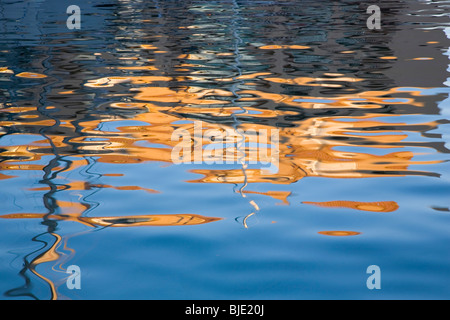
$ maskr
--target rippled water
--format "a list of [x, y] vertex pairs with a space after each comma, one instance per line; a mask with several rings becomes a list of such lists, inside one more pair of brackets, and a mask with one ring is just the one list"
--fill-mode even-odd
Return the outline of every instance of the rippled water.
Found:
[[[356, 299], [450, 298], [450, 212], [449, 128], [450, 104], [449, 71], [450, 5], [448, 1], [380, 1], [382, 30], [369, 30], [366, 25], [368, 1], [188, 1], [128, 1], [124, 0], [74, 1], [81, 8], [81, 29], [67, 29], [67, 2], [52, 0], [1, 0], [0, 5], [0, 231], [0, 290], [4, 299]], [[251, 145], [243, 146], [232, 140], [231, 163], [177, 162], [172, 153], [179, 143], [173, 132], [189, 133], [188, 150], [195, 150], [208, 130], [232, 132], [246, 140], [245, 132], [276, 132], [265, 144], [271, 167], [249, 162]], [[369, 290], [366, 284], [370, 264], [381, 267], [381, 289]], [[72, 265], [80, 267], [82, 288], [70, 289], [67, 269]]]

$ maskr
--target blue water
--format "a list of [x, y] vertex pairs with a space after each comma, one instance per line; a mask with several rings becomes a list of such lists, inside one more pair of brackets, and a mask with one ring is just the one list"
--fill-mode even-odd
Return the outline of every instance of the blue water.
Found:
[[[450, 299], [450, 200], [450, 157], [449, 20], [441, 13], [449, 11], [445, 2], [417, 1], [393, 1], [381, 4], [383, 30], [367, 30], [366, 2], [288, 1], [75, 1], [81, 10], [81, 30], [68, 30], [65, 2], [49, 0], [0, 1], [0, 93], [0, 298], [6, 299]], [[278, 130], [280, 141], [258, 145], [279, 152], [276, 172], [262, 173], [260, 163], [245, 165], [236, 157], [233, 163], [174, 163], [171, 153], [175, 144], [171, 134], [179, 127], [193, 133], [198, 122], [204, 130]], [[368, 266], [379, 265], [381, 289], [368, 289]], [[80, 288], [70, 289], [68, 269], [73, 264], [81, 269]], [[26, 76], [22, 72], [36, 73], [47, 77]], [[428, 60], [412, 60], [418, 57], [433, 57]]]

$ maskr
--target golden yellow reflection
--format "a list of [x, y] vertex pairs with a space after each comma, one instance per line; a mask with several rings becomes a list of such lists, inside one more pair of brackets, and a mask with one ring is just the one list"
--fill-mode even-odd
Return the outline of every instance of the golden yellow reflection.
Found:
[[[247, 194], [255, 194], [268, 196], [281, 201], [282, 202], [278, 204], [288, 205], [290, 204], [287, 198], [292, 194], [292, 192], [286, 191], [274, 191], [260, 192], [245, 190], [243, 190], [242, 193]], [[235, 191], [238, 192], [240, 191]]]
[[22, 72], [18, 74], [15, 75], [18, 77], [28, 78], [35, 79], [42, 78], [46, 78], [47, 76], [43, 74], [38, 73], [26, 72]]
[[414, 58], [410, 60], [423, 61], [430, 60], [434, 60], [434, 58], [430, 57], [416, 57], [418, 58]]
[[40, 273], [35, 269], [42, 263], [58, 261], [60, 259], [60, 255], [57, 251], [57, 247], [58, 247], [62, 239], [62, 237], [55, 233], [51, 233], [52, 236], [55, 237], [55, 241], [48, 249], [31, 261], [29, 268], [31, 272], [41, 279], [47, 283], [50, 289], [50, 300], [57, 300], [58, 298], [57, 287], [54, 282]]
[[[95, 184], [84, 181], [73, 181], [63, 185], [55, 186], [56, 190], [63, 190], [68, 188], [73, 191], [76, 190], [89, 190], [99, 188], [109, 188], [117, 190], [127, 191], [131, 191], [140, 190], [156, 194], [161, 192], [153, 189], [136, 186], [115, 186], [104, 184]], [[28, 190], [33, 191], [50, 191], [52, 187], [48, 186], [38, 187], [28, 188]]]
[[[107, 217], [90, 217], [82, 216], [78, 213], [52, 214], [24, 213], [15, 213], [13, 214], [0, 215], [0, 218], [5, 219], [41, 219], [45, 218], [57, 221], [73, 221], [92, 227], [100, 226], [101, 227], [124, 227], [147, 226], [183, 226], [204, 224], [221, 220], [221, 218], [212, 217], [208, 217], [196, 214], [182, 214], [140, 215], [113, 216]], [[79, 204], [79, 211], [83, 211], [87, 208]], [[70, 203], [69, 207], [72, 209], [78, 204], [75, 203]], [[60, 207], [64, 209], [64, 204], [60, 202]]]
[[329, 236], [338, 236], [336, 237], [351, 236], [359, 235], [361, 234], [360, 232], [352, 231], [341, 231], [337, 230], [335, 231], [321, 231], [317, 233], [319, 234]]
[[306, 49], [310, 48], [309, 46], [293, 45], [267, 45], [259, 47], [261, 49], [269, 50], [280, 49]]
[[0, 73], [12, 74], [15, 72], [11, 70], [7, 67], [0, 67]]
[[[142, 125], [119, 125], [113, 132], [101, 128], [106, 124], [113, 125], [123, 120], [112, 114], [79, 122], [63, 121], [58, 123], [58, 128], [63, 128], [67, 135], [49, 132], [46, 136], [29, 143], [5, 146], [0, 153], [6, 160], [0, 163], [1, 170], [40, 170], [46, 165], [32, 164], [50, 151], [49, 146], [60, 149], [61, 155], [72, 145], [77, 145], [77, 150], [98, 157], [98, 162], [115, 163], [138, 163], [148, 161], [159, 161], [173, 163], [171, 152], [177, 142], [172, 140], [173, 133], [178, 129], [188, 130], [196, 144], [199, 140], [194, 134], [194, 121], [201, 122], [204, 130], [227, 130], [231, 126], [220, 121], [235, 116], [242, 130], [268, 130], [276, 128], [280, 135], [278, 172], [270, 175], [262, 174], [260, 170], [250, 168], [246, 170], [246, 178], [240, 169], [217, 169], [213, 167], [191, 170], [205, 177], [191, 181], [200, 182], [241, 183], [245, 180], [249, 182], [291, 183], [308, 176], [339, 178], [357, 178], [423, 174], [409, 169], [412, 165], [432, 164], [440, 161], [416, 161], [406, 139], [416, 130], [405, 122], [382, 121], [399, 115], [374, 112], [387, 104], [422, 108], [423, 103], [414, 99], [419, 96], [421, 88], [399, 91], [398, 87], [383, 91], [369, 91], [332, 97], [308, 97], [245, 89], [238, 91], [239, 101], [244, 107], [231, 103], [234, 93], [225, 89], [208, 89], [192, 86], [173, 86], [174, 82], [192, 81], [192, 77], [172, 77], [157, 75], [143, 76], [110, 76], [87, 81], [84, 86], [108, 88], [124, 84], [132, 86], [128, 91], [134, 95], [134, 101], [124, 102], [111, 102], [107, 107], [111, 110], [134, 112], [133, 118], [126, 119], [138, 121]], [[346, 77], [338, 73], [327, 73], [321, 78], [277, 78], [266, 72], [243, 74], [235, 79], [220, 78], [221, 81], [252, 81], [260, 79], [270, 83], [309, 86], [324, 86], [358, 82], [363, 79]], [[0, 121], [2, 127], [51, 127], [57, 125], [54, 119], [44, 117], [36, 106], [10, 106], [2, 109], [13, 117], [16, 121]], [[366, 110], [360, 117], [336, 116], [312, 116], [295, 118], [305, 110], [336, 110], [349, 108]], [[294, 126], [285, 127], [269, 125], [262, 121], [294, 118], [288, 122]], [[435, 122], [415, 124], [422, 128], [436, 128], [439, 124]], [[370, 152], [371, 149], [396, 149], [383, 154]], [[389, 98], [400, 93], [404, 96], [400, 99]], [[192, 120], [186, 123], [176, 123], [187, 118]], [[433, 147], [422, 143], [421, 148]], [[62, 90], [59, 94], [73, 94]], [[198, 120], [205, 117], [211, 120]], [[356, 146], [359, 151], [352, 151]]]
[[336, 208], [347, 208], [364, 211], [379, 212], [391, 212], [395, 211], [399, 208], [398, 204], [394, 201], [367, 202], [351, 201], [338, 201], [318, 202], [314, 202], [304, 201], [303, 204], [309, 204], [321, 207]]

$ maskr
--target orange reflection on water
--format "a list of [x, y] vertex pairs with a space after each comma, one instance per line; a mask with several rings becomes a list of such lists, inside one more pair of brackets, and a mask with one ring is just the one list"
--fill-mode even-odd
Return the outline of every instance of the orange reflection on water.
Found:
[[350, 236], [360, 235], [361, 234], [360, 232], [352, 231], [321, 231], [317, 233], [319, 234], [329, 236], [335, 236], [339, 237]]
[[[76, 120], [62, 107], [47, 106], [39, 108], [31, 104], [17, 105], [4, 105], [2, 109], [14, 121], [6, 120], [0, 122], [4, 128], [23, 128], [34, 133], [26, 142], [6, 145], [0, 151], [4, 161], [0, 163], [0, 169], [11, 171], [0, 176], [3, 180], [15, 176], [13, 172], [25, 170], [43, 171], [47, 165], [41, 163], [45, 156], [56, 154], [60, 157], [70, 156], [71, 162], [64, 172], [88, 165], [85, 155], [94, 156], [97, 162], [123, 165], [147, 162], [174, 163], [172, 152], [179, 142], [172, 138], [177, 129], [190, 134], [190, 150], [194, 151], [197, 145], [207, 146], [214, 143], [203, 138], [207, 129], [222, 132], [239, 129], [245, 132], [276, 129], [279, 133], [277, 172], [269, 172], [256, 168], [218, 168], [204, 164], [188, 171], [200, 175], [190, 183], [252, 183], [291, 184], [305, 177], [350, 178], [366, 178], [411, 175], [430, 175], [434, 173], [410, 169], [414, 165], [436, 164], [441, 161], [421, 161], [415, 158], [417, 151], [411, 148], [434, 149], [433, 144], [409, 142], [411, 134], [432, 130], [439, 126], [438, 122], [411, 124], [391, 120], [410, 111], [383, 112], [386, 105], [420, 110], [425, 104], [419, 99], [422, 88], [393, 88], [382, 91], [368, 90], [353, 94], [347, 90], [335, 95], [299, 95], [286, 93], [278, 86], [337, 88], [360, 83], [365, 79], [348, 76], [337, 72], [325, 72], [319, 77], [292, 77], [265, 71], [243, 73], [232, 77], [197, 72], [196, 68], [217, 56], [227, 59], [232, 53], [205, 53], [179, 55], [174, 65], [188, 70], [181, 76], [172, 76], [162, 72], [158, 60], [138, 57], [117, 57], [126, 64], [111, 68], [125, 72], [119, 75], [111, 75], [85, 81], [83, 85], [91, 90], [105, 90], [103, 95], [114, 99], [98, 107], [99, 115]], [[112, 188], [123, 192], [143, 190], [154, 194], [159, 191], [136, 185], [116, 185], [86, 182], [79, 180], [52, 187], [48, 185], [32, 187], [30, 191], [69, 190], [89, 190], [95, 188]], [[258, 48], [269, 51], [273, 49], [308, 49], [302, 46], [267, 45]], [[288, 204], [287, 193], [272, 191], [265, 194]], [[164, 50], [154, 44], [145, 44], [140, 46], [144, 53]], [[323, 206], [341, 205], [356, 209], [357, 204], [339, 201], [319, 204]], [[245, 161], [262, 160], [251, 156], [249, 147], [232, 153], [243, 152]], [[74, 96], [74, 90], [60, 89], [55, 94]], [[241, 86], [235, 91], [231, 90], [228, 84], [237, 82]], [[202, 81], [215, 81], [216, 86], [201, 86]], [[57, 119], [46, 113], [49, 109], [60, 115]], [[56, 165], [51, 171], [63, 170], [62, 165]], [[127, 102], [115, 98], [127, 95]], [[269, 146], [257, 146], [269, 153]], [[12, 140], [21, 133], [7, 135]], [[199, 122], [201, 127], [200, 136], [196, 128]], [[252, 192], [243, 189], [242, 194]]]
[[[290, 204], [288, 200], [287, 199], [292, 193], [293, 192], [283, 191], [274, 191], [260, 192], [245, 190], [243, 190], [242, 193], [247, 194], [255, 194], [268, 196], [278, 200], [279, 200], [283, 201], [279, 204], [289, 205]], [[240, 191], [235, 191], [238, 192]]]
[[50, 289], [50, 300], [57, 300], [58, 298], [57, 286], [54, 281], [53, 281], [36, 270], [39, 265], [48, 262], [52, 262], [59, 261], [61, 257], [60, 253], [57, 252], [57, 249], [61, 242], [62, 237], [55, 233], [50, 233], [55, 239], [54, 243], [41, 254], [36, 257], [36, 258], [32, 260], [28, 267], [29, 270], [34, 274], [45, 282], [46, 282]]
[[313, 202], [305, 201], [301, 203], [315, 205], [320, 207], [339, 208], [347, 208], [364, 211], [379, 212], [391, 212], [395, 211], [399, 208], [398, 204], [394, 201], [369, 202], [349, 201], [339, 201], [317, 202]]
[[[124, 227], [147, 226], [182, 226], [203, 224], [221, 220], [221, 218], [210, 217], [194, 214], [173, 214], [151, 215], [130, 215], [122, 216], [100, 217], [85, 217], [77, 213], [53, 214], [21, 213], [0, 215], [0, 218], [5, 219], [49, 219], [57, 221], [74, 221], [92, 227]], [[70, 208], [73, 209], [73, 204], [72, 202]], [[87, 209], [82, 207], [81, 211]]]
[[282, 49], [306, 49], [310, 48], [309, 46], [293, 45], [267, 45], [259, 47], [259, 49], [269, 50]]
[[16, 74], [16, 77], [20, 77], [34, 79], [46, 78], [47, 76], [43, 74], [30, 72], [22, 72], [18, 74]]
[[[362, 92], [355, 96], [351, 95], [329, 98], [329, 102], [321, 102], [324, 98], [290, 96], [253, 90], [239, 90], [241, 103], [253, 102], [244, 108], [229, 103], [234, 93], [223, 89], [209, 89], [181, 86], [176, 89], [162, 86], [168, 81], [177, 81], [174, 77], [150, 76], [132, 77], [109, 77], [87, 82], [100, 87], [108, 87], [123, 83], [145, 85], [130, 89], [137, 101], [109, 103], [110, 110], [128, 110], [134, 113], [132, 120], [139, 121], [141, 125], [119, 125], [114, 132], [103, 129], [104, 124], [112, 124], [123, 119], [105, 114], [101, 118], [78, 122], [76, 129], [71, 121], [60, 122], [57, 127], [65, 129], [65, 134], [47, 133], [45, 139], [39, 139], [30, 144], [5, 146], [0, 155], [8, 159], [0, 164], [3, 170], [41, 170], [44, 166], [30, 164], [51, 151], [50, 146], [57, 149], [62, 157], [70, 144], [76, 145], [77, 150], [98, 157], [98, 162], [115, 163], [136, 163], [151, 161], [173, 162], [171, 151], [178, 142], [171, 139], [175, 130], [182, 129], [189, 131], [194, 142], [197, 138], [194, 133], [194, 121], [202, 123], [203, 130], [225, 130], [231, 127], [226, 124], [221, 124], [216, 120], [227, 119], [234, 115], [241, 122], [239, 127], [244, 131], [253, 130], [269, 130], [275, 128], [279, 131], [279, 165], [277, 174], [263, 174], [258, 170], [248, 169], [246, 173], [247, 182], [292, 183], [306, 176], [314, 176], [340, 178], [357, 178], [414, 174], [423, 174], [409, 169], [410, 165], [438, 163], [440, 161], [413, 161], [414, 153], [407, 148], [410, 143], [405, 142], [411, 132], [436, 128], [439, 124], [435, 122], [423, 123], [411, 126], [406, 123], [387, 122], [368, 119], [375, 116], [393, 118], [398, 114], [380, 114], [368, 112], [386, 104], [385, 97], [399, 92], [395, 88], [385, 91]], [[19, 107], [11, 106], [2, 110], [17, 117], [17, 121], [2, 121], [3, 127], [22, 126], [41, 128], [55, 126], [55, 120], [46, 118], [34, 107]], [[359, 117], [333, 116], [312, 116], [291, 122], [294, 126], [283, 128], [260, 122], [265, 119], [272, 121], [296, 116], [306, 109], [319, 109], [336, 110], [342, 108], [367, 109], [366, 113]], [[245, 178], [241, 170], [231, 169], [217, 169], [205, 167], [191, 171], [205, 176], [194, 182], [220, 182], [241, 183]], [[405, 150], [382, 154], [349, 150], [354, 147], [385, 149], [395, 148]], [[409, 97], [388, 103], [420, 107], [422, 104], [413, 98], [417, 93], [412, 90]], [[174, 123], [197, 115], [211, 120], [191, 119], [190, 123]], [[295, 107], [290, 109], [276, 108], [277, 104]], [[343, 77], [336, 77], [340, 81], [359, 81]], [[307, 78], [304, 84], [322, 79]], [[254, 76], [267, 76], [261, 73], [246, 77], [253, 80]], [[155, 83], [159, 86], [144, 86], [149, 83]], [[266, 77], [265, 81], [274, 81], [274, 78]], [[420, 147], [432, 147], [423, 143]], [[148, 142], [148, 147], [140, 142]], [[151, 147], [157, 143], [160, 147]], [[345, 147], [348, 151], [339, 151]], [[74, 158], [79, 156], [71, 154]]]

